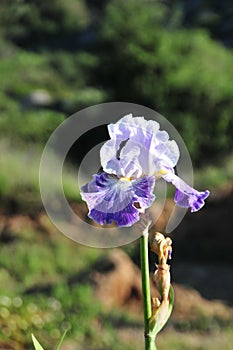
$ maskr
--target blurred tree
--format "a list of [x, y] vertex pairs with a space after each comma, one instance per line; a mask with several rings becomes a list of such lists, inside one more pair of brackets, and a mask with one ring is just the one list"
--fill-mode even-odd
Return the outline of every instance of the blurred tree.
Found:
[[173, 6], [175, 7], [179, 6], [182, 10], [182, 18], [181, 22], [182, 26], [189, 28], [193, 27], [204, 28], [208, 30], [213, 38], [218, 40], [222, 42], [227, 46], [233, 47], [233, 23], [232, 19], [233, 11], [233, 4], [232, 0], [221, 0], [223, 1], [215, 0], [175, 0]]
[[6, 38], [23, 47], [35, 48], [39, 45], [45, 46], [50, 45], [57, 46], [74, 47], [78, 45], [77, 37], [77, 33], [87, 25], [89, 20], [89, 15], [86, 7], [84, 1], [80, 0], [71, 0], [67, 1], [55, 0], [46, 1], [34, 0], [2, 0], [0, 3], [0, 30]]
[[[1, 0], [0, 5], [0, 47], [1, 62], [0, 66], [1, 80], [0, 107], [9, 118], [19, 109], [22, 99], [36, 89], [46, 89], [55, 101], [49, 108], [61, 111], [68, 115], [84, 107], [109, 100], [129, 101], [146, 105], [164, 114], [179, 130], [187, 143], [194, 159], [201, 160], [232, 150], [232, 100], [233, 86], [231, 81], [232, 69], [232, 53], [209, 38], [218, 33], [218, 28], [228, 16], [226, 9], [230, 0], [223, 0], [219, 5], [217, 1], [199, 0], [195, 1], [189, 0], [160, 1], [156, 0], [66, 0], [52, 0], [48, 2], [37, 0]], [[219, 13], [218, 22], [202, 21], [206, 12]], [[194, 28], [200, 26], [209, 30]], [[23, 50], [13, 44], [21, 45]]]
[[232, 53], [209, 38], [208, 32], [199, 30], [176, 29], [177, 13], [173, 17], [169, 7], [154, 1], [146, 1], [130, 0], [126, 2], [122, 0], [112, 0], [108, 4], [101, 22], [100, 43], [102, 47], [100, 57], [99, 78], [104, 88], [111, 92], [111, 99], [139, 103], [146, 105], [164, 114], [178, 129], [184, 138], [193, 157], [198, 162], [233, 149], [232, 137], [233, 119], [232, 114], [233, 100], [232, 102], [233, 88], [231, 77], [233, 73], [232, 58]]

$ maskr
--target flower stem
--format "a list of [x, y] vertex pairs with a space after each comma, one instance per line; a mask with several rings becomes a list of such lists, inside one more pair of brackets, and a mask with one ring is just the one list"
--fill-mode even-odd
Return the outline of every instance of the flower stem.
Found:
[[145, 341], [145, 350], [156, 350], [154, 339], [152, 339], [149, 335], [149, 320], [151, 316], [151, 307], [150, 284], [149, 270], [148, 247], [148, 230], [144, 230], [142, 235], [140, 239], [140, 257], [141, 263], [142, 285], [143, 306], [144, 312], [144, 319]]

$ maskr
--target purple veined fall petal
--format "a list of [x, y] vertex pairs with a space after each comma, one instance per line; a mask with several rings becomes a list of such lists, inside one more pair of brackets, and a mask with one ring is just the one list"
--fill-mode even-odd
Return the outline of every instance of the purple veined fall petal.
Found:
[[176, 191], [174, 199], [175, 203], [179, 205], [181, 207], [186, 208], [190, 207], [191, 208], [191, 212], [195, 212], [201, 209], [205, 204], [205, 199], [209, 196], [210, 192], [208, 190], [200, 192], [190, 186], [172, 172], [168, 172], [168, 173], [162, 176], [167, 182], [171, 182], [176, 188]]
[[89, 209], [88, 216], [92, 219], [100, 224], [108, 223], [109, 224], [113, 221], [115, 221], [117, 226], [131, 226], [138, 221], [140, 212], [149, 207], [153, 202], [155, 198], [153, 191], [155, 183], [155, 178], [146, 176], [140, 179], [130, 180], [126, 178], [118, 178], [114, 176], [104, 173], [93, 175], [93, 180], [81, 188], [81, 193], [82, 199], [86, 201]]

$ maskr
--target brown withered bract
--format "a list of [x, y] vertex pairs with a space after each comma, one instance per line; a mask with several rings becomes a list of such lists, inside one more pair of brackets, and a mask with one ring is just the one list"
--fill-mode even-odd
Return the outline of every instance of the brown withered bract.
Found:
[[[170, 267], [167, 263], [167, 259], [171, 259], [172, 247], [172, 241], [170, 238], [166, 238], [163, 234], [157, 232], [150, 236], [150, 246], [151, 250], [158, 255], [158, 265], [156, 265], [157, 268], [154, 274], [153, 278], [161, 299], [159, 300], [161, 303], [165, 303], [169, 301], [170, 279]], [[156, 301], [154, 306], [156, 309], [156, 303], [158, 306], [158, 301]]]
[[165, 238], [164, 235], [158, 232], [156, 232], [156, 233], [150, 236], [150, 247], [151, 251], [152, 251], [158, 255], [159, 264], [164, 265], [162, 264], [166, 264], [167, 260], [170, 259], [171, 259], [172, 247], [172, 241], [169, 237]]

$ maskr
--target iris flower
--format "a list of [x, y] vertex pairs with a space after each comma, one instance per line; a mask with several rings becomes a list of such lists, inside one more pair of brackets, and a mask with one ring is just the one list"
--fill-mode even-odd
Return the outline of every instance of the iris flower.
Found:
[[89, 210], [88, 216], [101, 225], [105, 223], [109, 224], [114, 221], [117, 226], [130, 226], [137, 222], [140, 218], [140, 213], [143, 213], [152, 204], [155, 199], [153, 192], [156, 182], [160, 177], [176, 186], [176, 191], [174, 199], [175, 203], [184, 208], [190, 207], [192, 212], [197, 211], [203, 207], [204, 201], [209, 195], [209, 191], [200, 192], [192, 188], [176, 175], [174, 170], [179, 158], [179, 149], [177, 143], [173, 140], [169, 140], [169, 134], [165, 131], [161, 131], [159, 123], [151, 120], [147, 121], [142, 117], [134, 117], [130, 114], [120, 119], [117, 123], [108, 125], [108, 130], [110, 138], [102, 147], [100, 151], [100, 158], [103, 171], [93, 175], [92, 181], [82, 187], [81, 192], [82, 199], [87, 202]]

